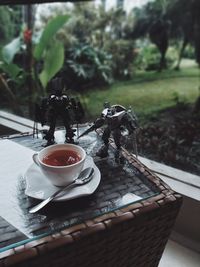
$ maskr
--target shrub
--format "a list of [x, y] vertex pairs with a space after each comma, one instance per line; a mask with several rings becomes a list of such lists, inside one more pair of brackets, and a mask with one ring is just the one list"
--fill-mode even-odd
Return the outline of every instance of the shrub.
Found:
[[195, 50], [193, 46], [189, 45], [187, 45], [184, 51], [183, 56], [185, 58], [191, 59], [195, 59]]
[[62, 75], [65, 81], [67, 88], [79, 91], [93, 86], [99, 85], [103, 85], [111, 83], [112, 79], [111, 64], [111, 56], [103, 50], [98, 48], [93, 48], [92, 46], [85, 44], [78, 44], [71, 48], [66, 51], [66, 58], [62, 72], [58, 75]]
[[160, 54], [158, 50], [155, 45], [154, 45], [147, 43], [148, 44], [142, 47], [143, 48], [138, 48], [138, 54], [136, 59], [135, 64], [136, 65], [138, 69], [147, 70], [158, 70], [159, 68], [160, 58]]
[[170, 46], [167, 51], [166, 56], [167, 64], [169, 67], [173, 65], [174, 65], [174, 63], [178, 60], [179, 52], [177, 48], [172, 46]]
[[[160, 59], [161, 55], [156, 46], [147, 42], [146, 42], [144, 46], [137, 49], [139, 50], [138, 55], [135, 62], [135, 67], [136, 65], [138, 69], [146, 70], [147, 71], [158, 70], [160, 65]], [[178, 53], [177, 49], [171, 46], [170, 46], [167, 51], [166, 56], [167, 67], [168, 67], [172, 66], [177, 60], [178, 58]]]
[[132, 74], [132, 67], [134, 59], [134, 42], [129, 40], [120, 39], [118, 40], [110, 40], [105, 46], [106, 50], [112, 55], [112, 69], [113, 77], [119, 80], [120, 79], [124, 79], [131, 78]]

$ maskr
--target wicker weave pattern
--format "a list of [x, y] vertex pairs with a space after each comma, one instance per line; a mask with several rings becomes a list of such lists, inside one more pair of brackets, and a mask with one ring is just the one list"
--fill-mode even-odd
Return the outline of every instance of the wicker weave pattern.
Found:
[[128, 206], [92, 219], [87, 220], [80, 224], [64, 229], [58, 233], [49, 236], [6, 251], [0, 254], [0, 266], [45, 266], [64, 266], [75, 267], [79, 266], [84, 267], [108, 267], [112, 266], [121, 267], [154, 267], [158, 265], [160, 259], [181, 204], [182, 200], [181, 196], [170, 189], [165, 183], [152, 173], [140, 162], [125, 150], [123, 152], [124, 156], [139, 172], [143, 173], [148, 180], [153, 183], [160, 193], [138, 203], [133, 203]]
[[149, 203], [143, 203], [140, 209], [136, 208], [125, 212], [120, 211], [113, 214], [113, 218], [105, 219], [100, 222], [96, 223], [94, 221], [86, 222], [84, 226], [76, 227], [76, 229], [69, 229], [55, 236], [50, 236], [33, 242], [19, 248], [8, 251], [2, 255], [1, 266], [9, 266], [15, 264], [15, 266], [66, 266], [75, 267], [80, 266], [84, 267], [101, 266], [117, 266], [122, 267], [126, 266], [149, 267], [157, 266], [165, 246], [179, 208], [181, 202], [179, 196], [173, 196], [171, 195], [156, 202], [156, 205]]

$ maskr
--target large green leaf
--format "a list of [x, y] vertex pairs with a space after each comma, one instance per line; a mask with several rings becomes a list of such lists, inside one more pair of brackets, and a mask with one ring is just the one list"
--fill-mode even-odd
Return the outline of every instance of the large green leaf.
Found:
[[58, 16], [52, 19], [47, 25], [44, 30], [42, 34], [39, 42], [36, 46], [34, 50], [34, 57], [38, 60], [42, 58], [43, 52], [46, 48], [52, 41], [52, 38], [61, 27], [66, 23], [69, 18], [69, 16], [65, 15], [61, 15], [63, 16]]
[[0, 69], [1, 69], [11, 77], [9, 78], [12, 78], [14, 80], [22, 70], [23, 69], [19, 68], [16, 64], [11, 63], [9, 64], [3, 62], [1, 63], [0, 64]]
[[39, 76], [41, 82], [44, 88], [46, 88], [47, 84], [50, 80], [62, 67], [64, 62], [64, 47], [62, 43], [58, 42], [54, 43], [53, 43], [47, 52], [46, 52], [44, 60], [44, 68], [40, 75]]
[[12, 62], [15, 55], [20, 49], [20, 37], [13, 39], [10, 43], [3, 47], [2, 52], [2, 57], [5, 62], [8, 63], [8, 64]]

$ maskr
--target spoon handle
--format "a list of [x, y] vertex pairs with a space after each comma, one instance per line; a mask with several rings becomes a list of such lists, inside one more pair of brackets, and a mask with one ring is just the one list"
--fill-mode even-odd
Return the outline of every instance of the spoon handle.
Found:
[[61, 192], [65, 190], [70, 186], [76, 182], [76, 180], [72, 181], [71, 183], [66, 186], [61, 188], [55, 192], [50, 196], [49, 197], [38, 204], [30, 209], [29, 212], [30, 213], [34, 213], [40, 210], [41, 209], [52, 200]]

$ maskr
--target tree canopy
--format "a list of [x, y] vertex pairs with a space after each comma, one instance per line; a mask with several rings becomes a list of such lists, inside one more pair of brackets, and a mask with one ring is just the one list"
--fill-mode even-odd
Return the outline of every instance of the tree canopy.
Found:
[[138, 38], [149, 34], [151, 40], [158, 48], [161, 54], [161, 61], [164, 59], [168, 44], [170, 39], [183, 40], [183, 50], [189, 42], [194, 45], [196, 53], [196, 62], [200, 63], [200, 21], [200, 4], [199, 0], [158, 0], [154, 0], [149, 2], [141, 8], [137, 8], [133, 10], [134, 15], [136, 19], [135, 25], [133, 31], [133, 37]]

